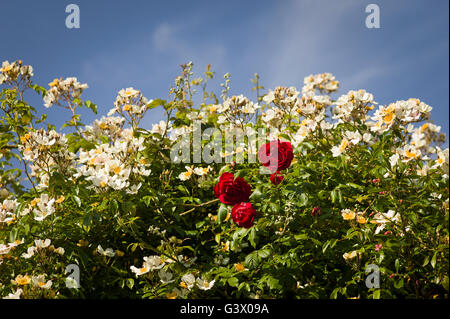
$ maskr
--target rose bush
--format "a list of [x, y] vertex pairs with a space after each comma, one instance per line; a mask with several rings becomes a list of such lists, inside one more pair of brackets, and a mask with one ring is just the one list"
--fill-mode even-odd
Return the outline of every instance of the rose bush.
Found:
[[[229, 75], [225, 75], [220, 97], [206, 86], [214, 75], [209, 66], [201, 77], [194, 77], [191, 63], [186, 64], [170, 89], [170, 100], [147, 99], [141, 91], [129, 87], [120, 90], [110, 112], [88, 125], [83, 124], [80, 113], [90, 110], [97, 114], [97, 106], [82, 96], [88, 86], [74, 78], [56, 79], [46, 88], [33, 83], [33, 68], [18, 61], [4, 61], [0, 71], [0, 296], [4, 298], [390, 298], [448, 298], [449, 217], [448, 149], [441, 148], [446, 138], [430, 120], [431, 107], [416, 98], [377, 106], [371, 93], [361, 90], [335, 95], [340, 83], [329, 73], [307, 76], [300, 91], [293, 87], [279, 87], [265, 91], [256, 75], [254, 79], [255, 102], [242, 95], [230, 96]], [[220, 140], [219, 161], [180, 161], [181, 154], [172, 152], [177, 145], [183, 150], [194, 144], [193, 158], [211, 148], [211, 140], [193, 140], [199, 133], [214, 129], [211, 139]], [[56, 128], [26, 100], [34, 95], [42, 97], [45, 108], [55, 108], [68, 119], [60, 130]], [[164, 108], [166, 119], [145, 130], [144, 116], [155, 107]], [[368, 265], [379, 267], [380, 287], [366, 287]], [[246, 133], [242, 141], [224, 138], [223, 134], [238, 129]], [[255, 131], [262, 129], [264, 140], [259, 149], [250, 143]]]

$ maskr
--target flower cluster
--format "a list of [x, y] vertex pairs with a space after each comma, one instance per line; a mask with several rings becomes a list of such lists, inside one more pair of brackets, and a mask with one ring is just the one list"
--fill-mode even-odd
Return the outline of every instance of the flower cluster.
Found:
[[190, 180], [193, 175], [202, 176], [206, 176], [212, 169], [212, 167], [208, 165], [207, 167], [201, 167], [185, 166], [186, 171], [179, 174], [178, 178], [182, 181]]
[[131, 266], [130, 269], [138, 276], [148, 273], [149, 271], [158, 270], [164, 267], [167, 261], [163, 259], [159, 256], [149, 256], [143, 258], [144, 260], [142, 267], [138, 268], [134, 266]]
[[0, 70], [0, 84], [7, 83], [11, 84], [18, 81], [19, 74], [24, 82], [29, 82], [31, 77], [33, 76], [33, 67], [30, 65], [23, 65], [21, 60], [17, 61], [10, 63], [8, 61], [4, 61]]
[[409, 123], [416, 122], [429, 118], [432, 107], [420, 101], [420, 100], [412, 98], [406, 101], [403, 100], [392, 103], [387, 106], [380, 106], [379, 108], [372, 117], [373, 122], [366, 123], [371, 127], [371, 130], [380, 134], [385, 132], [391, 128], [395, 124], [404, 125]]
[[318, 90], [321, 92], [331, 93], [336, 91], [339, 87], [339, 83], [331, 73], [323, 73], [321, 74], [311, 75], [304, 78], [304, 85], [302, 89], [302, 93], [307, 94], [316, 90]]
[[59, 247], [57, 248], [56, 249], [54, 245], [51, 245], [51, 241], [50, 239], [40, 240], [42, 239], [38, 239], [34, 240], [35, 245], [33, 246], [28, 247], [27, 252], [22, 254], [21, 257], [27, 259], [31, 258], [32, 257], [38, 252], [44, 249], [46, 249], [51, 252], [53, 252], [60, 255], [64, 255], [65, 251], [63, 247]]
[[251, 187], [243, 178], [239, 177], [235, 178], [233, 173], [225, 172], [220, 176], [219, 181], [214, 188], [214, 194], [224, 204], [233, 206], [231, 213], [232, 220], [240, 227], [250, 228], [253, 224], [254, 217], [256, 216], [256, 211], [248, 201], [251, 194]]
[[442, 127], [435, 125], [432, 123], [427, 122], [421, 126], [416, 128], [411, 124], [407, 126], [407, 130], [411, 132], [410, 141], [409, 143], [415, 147], [424, 151], [428, 151], [433, 152], [430, 148], [430, 144], [431, 144], [439, 139], [438, 133], [439, 133]]
[[95, 148], [88, 151], [80, 150], [79, 161], [81, 165], [76, 168], [77, 172], [73, 177], [78, 178], [82, 176], [87, 180], [92, 182], [90, 188], [94, 188], [98, 191], [104, 190], [110, 188], [117, 190], [126, 189], [127, 193], [133, 194], [137, 192], [142, 183], [131, 183], [129, 182], [137, 179], [132, 176], [148, 176], [151, 171], [149, 165], [144, 158], [137, 159], [138, 153], [144, 150], [143, 138], [138, 138], [132, 137], [127, 140], [116, 140], [113, 145], [107, 144], [102, 144]]
[[0, 205], [0, 224], [3, 223], [10, 223], [14, 221], [16, 217], [16, 211], [18, 204], [17, 200], [15, 199], [5, 199]]
[[285, 87], [277, 86], [273, 91], [269, 90], [268, 94], [264, 96], [263, 101], [268, 104], [272, 103], [284, 111], [287, 112], [294, 108], [295, 104], [296, 104], [299, 93], [295, 87]]
[[67, 145], [67, 139], [64, 134], [60, 134], [53, 130], [45, 131], [47, 130], [39, 129], [41, 130], [31, 131], [21, 136], [20, 140], [19, 149], [23, 154], [23, 158], [31, 163], [30, 166], [32, 170], [32, 176], [36, 176], [41, 180], [39, 185], [42, 189], [48, 186], [48, 180], [52, 170], [56, 170], [62, 174], [67, 174], [72, 169], [74, 164], [75, 154], [69, 151]]
[[221, 104], [216, 107], [208, 109], [211, 111], [219, 113], [218, 123], [221, 124], [227, 121], [236, 126], [241, 127], [250, 122], [254, 115], [256, 110], [260, 108], [259, 104], [255, 104], [247, 98], [242, 95], [229, 97]]
[[344, 153], [347, 149], [353, 146], [357, 145], [362, 141], [369, 143], [372, 139], [372, 135], [368, 133], [364, 133], [362, 136], [359, 132], [360, 131], [350, 131], [348, 130], [344, 132], [344, 136], [339, 146], [333, 146], [331, 150], [333, 157], [335, 157], [339, 156]]
[[373, 101], [373, 95], [361, 89], [357, 91], [350, 90], [347, 94], [340, 96], [338, 100], [335, 103], [337, 107], [334, 110], [334, 114], [333, 118], [338, 119], [343, 122], [354, 121], [365, 121], [368, 111], [372, 110], [377, 103]]
[[118, 116], [115, 117], [111, 116], [106, 117], [104, 116], [99, 120], [95, 120], [92, 126], [86, 126], [84, 131], [86, 138], [93, 141], [97, 141], [101, 140], [101, 137], [104, 136], [108, 137], [111, 141], [115, 141], [115, 140], [124, 138], [124, 130], [123, 128], [126, 120], [122, 117]]
[[15, 247], [24, 243], [24, 241], [22, 240], [17, 240], [11, 243], [3, 244], [0, 243], [0, 266], [2, 263], [4, 258], [5, 259], [10, 257], [10, 255], [9, 254], [11, 250], [15, 249]]
[[44, 193], [39, 197], [37, 197], [32, 200], [27, 207], [23, 210], [22, 214], [27, 214], [30, 212], [34, 212], [34, 219], [38, 221], [43, 221], [47, 217], [55, 213], [56, 209], [56, 203], [61, 203], [64, 199], [63, 195], [58, 199], [50, 198], [48, 194]]
[[149, 101], [140, 91], [130, 87], [126, 89], [121, 89], [118, 94], [114, 103], [114, 107], [108, 112], [108, 116], [118, 113], [119, 114], [126, 119], [128, 123], [132, 125], [133, 127], [137, 127], [140, 121], [143, 117], [148, 108], [148, 104], [152, 102], [152, 100]]
[[51, 83], [49, 83], [50, 88], [47, 92], [43, 99], [44, 101], [44, 106], [48, 108], [55, 104], [60, 106], [62, 102], [70, 104], [74, 99], [79, 99], [82, 93], [88, 86], [86, 83], [82, 84], [78, 81], [76, 77], [69, 77], [63, 80], [62, 78], [58, 79], [55, 78]]

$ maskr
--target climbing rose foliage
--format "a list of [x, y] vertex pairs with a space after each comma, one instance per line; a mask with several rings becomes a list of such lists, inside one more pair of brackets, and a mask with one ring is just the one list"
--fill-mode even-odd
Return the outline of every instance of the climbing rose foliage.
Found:
[[[84, 98], [87, 84], [73, 77], [56, 78], [44, 86], [34, 83], [34, 68], [19, 61], [3, 61], [0, 71], [0, 298], [34, 298], [409, 298], [448, 298], [449, 273], [449, 153], [441, 127], [432, 122], [432, 107], [418, 99], [378, 102], [372, 94], [363, 89], [338, 92], [340, 82], [330, 73], [308, 75], [297, 87], [264, 88], [258, 75], [252, 78], [254, 97], [230, 94], [230, 75], [226, 74], [218, 92], [209, 88], [215, 75], [209, 64], [202, 74], [194, 74], [192, 62], [182, 65], [181, 73], [170, 86], [168, 99], [148, 98], [139, 88], [127, 87], [119, 90], [110, 110]], [[380, 287], [366, 287], [367, 271], [379, 267]], [[46, 113], [51, 111], [66, 121], [55, 126], [48, 122]], [[101, 113], [92, 123], [83, 123], [86, 112]], [[153, 108], [164, 109], [164, 119], [155, 120]], [[251, 143], [256, 131], [262, 141], [256, 145]], [[226, 138], [239, 130], [243, 139]], [[206, 160], [205, 154], [215, 154], [214, 160]]]

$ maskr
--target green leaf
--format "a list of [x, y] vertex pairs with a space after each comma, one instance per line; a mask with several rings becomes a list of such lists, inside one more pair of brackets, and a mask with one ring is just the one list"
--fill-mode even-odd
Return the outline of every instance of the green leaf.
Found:
[[248, 169], [240, 169], [242, 170], [238, 170], [235, 174], [235, 179], [236, 177], [240, 177], [242, 178], [246, 176], [246, 174], [247, 176], [250, 170]]
[[312, 150], [316, 147], [314, 145], [308, 142], [304, 142], [301, 144], [304, 148], [305, 147], [310, 150]]
[[430, 260], [429, 256], [426, 256], [424, 262], [422, 266], [424, 267], [428, 264]]
[[398, 289], [402, 288], [404, 285], [404, 283], [403, 278], [400, 278], [400, 279], [394, 282], [394, 287]]
[[129, 289], [132, 289], [134, 285], [134, 280], [133, 278], [129, 278], [126, 280], [126, 284]]
[[329, 246], [330, 245], [330, 241], [326, 241], [323, 246], [322, 251], [324, 254], [325, 252]]
[[112, 213], [117, 213], [119, 209], [119, 205], [116, 199], [112, 199], [110, 202], [111, 206], [110, 207]]
[[249, 241], [253, 248], [257, 248], [256, 247], [257, 232], [255, 227], [252, 227], [250, 231], [248, 237]]
[[374, 291], [373, 295], [373, 299], [380, 299], [381, 291], [382, 290], [378, 289]]
[[364, 190], [364, 187], [361, 186], [354, 183], [347, 183], [346, 185], [357, 189]]
[[224, 222], [227, 216], [228, 212], [228, 208], [225, 204], [221, 204], [219, 207], [217, 222], [218, 220], [218, 224], [220, 224]]
[[269, 276], [267, 280], [267, 283], [270, 289], [281, 289], [282, 287], [279, 282], [279, 280], [271, 276]]
[[331, 196], [331, 200], [333, 204], [336, 203], [337, 195], [337, 190], [335, 189], [333, 190], [332, 190], [330, 194]]
[[97, 105], [93, 103], [89, 100], [84, 103], [86, 107], [90, 109], [96, 114], [97, 114]]
[[262, 195], [261, 190], [259, 185], [253, 192], [250, 196], [249, 198], [253, 200], [258, 201], [261, 197]]
[[13, 228], [10, 232], [10, 242], [14, 242], [17, 238], [18, 233], [18, 229], [17, 228]]
[[303, 207], [307, 205], [308, 201], [308, 196], [304, 193], [302, 193], [299, 198], [298, 203], [299, 207]]
[[195, 224], [195, 225], [197, 229], [198, 229], [204, 226], [205, 225], [205, 221], [203, 220], [200, 221]]
[[270, 205], [272, 212], [277, 213], [281, 211], [281, 207], [276, 203], [274, 202], [270, 202]]
[[343, 198], [343, 196], [341, 190], [338, 190], [338, 199], [340, 204], [342, 205], [344, 201]]
[[447, 276], [445, 276], [442, 282], [442, 286], [443, 286], [445, 290], [449, 291], [449, 277]]
[[215, 235], [215, 240], [217, 244], [220, 244], [221, 236], [221, 234], [219, 233]]
[[341, 288], [339, 287], [337, 288], [335, 288], [332, 292], [330, 296], [330, 299], [337, 299], [338, 293], [340, 292]]
[[156, 99], [154, 100], [148, 104], [147, 103], [147, 108], [150, 109], [152, 109], [161, 105], [164, 106], [166, 103], [166, 101], [161, 99]]
[[435, 252], [430, 262], [431, 266], [434, 268], [435, 268], [437, 256], [437, 252]]
[[258, 256], [257, 252], [253, 252], [246, 256], [244, 263], [245, 265], [248, 269], [253, 269], [257, 267], [258, 263], [259, 263]]
[[237, 287], [239, 283], [239, 280], [235, 277], [231, 277], [230, 279], [229, 277], [227, 281], [228, 283], [231, 287]]
[[397, 274], [399, 271], [400, 266], [400, 262], [398, 258], [395, 260], [395, 266]]
[[78, 207], [81, 207], [81, 201], [79, 197], [75, 195], [72, 196], [72, 197], [76, 203]]
[[91, 224], [92, 226], [92, 215], [88, 214], [83, 217], [83, 225], [86, 231], [88, 232], [90, 229]]
[[267, 247], [267, 248], [262, 249], [258, 251], [258, 256], [262, 258], [266, 258], [270, 256], [271, 254], [271, 249]]

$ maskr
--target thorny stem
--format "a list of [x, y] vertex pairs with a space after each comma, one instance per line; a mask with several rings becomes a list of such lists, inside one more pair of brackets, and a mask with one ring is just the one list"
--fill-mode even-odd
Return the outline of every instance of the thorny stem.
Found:
[[204, 203], [196, 205], [194, 204], [188, 204], [185, 206], [190, 205], [188, 206], [192, 205], [194, 206], [193, 208], [178, 215], [182, 216], [187, 214], [195, 210], [196, 208], [203, 207], [216, 202], [220, 200], [219, 199], [215, 199]]

